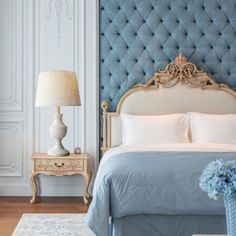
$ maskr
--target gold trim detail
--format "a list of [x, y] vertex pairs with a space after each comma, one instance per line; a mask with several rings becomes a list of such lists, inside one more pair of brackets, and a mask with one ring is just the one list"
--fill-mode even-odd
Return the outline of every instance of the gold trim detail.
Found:
[[103, 144], [101, 148], [101, 150], [103, 153], [104, 154], [107, 149], [107, 112], [109, 107], [109, 103], [108, 101], [104, 101], [101, 103], [101, 107], [103, 111], [102, 115], [103, 117]]
[[213, 86], [217, 88], [219, 87], [223, 87], [228, 88], [228, 86], [224, 84], [218, 84], [212, 79], [202, 70], [198, 70], [196, 66], [192, 63], [188, 62], [181, 52], [178, 57], [171, 63], [167, 65], [163, 71], [160, 70], [156, 73], [154, 75], [146, 84], [139, 84], [135, 86], [135, 88], [142, 87], [146, 88], [151, 86], [153, 85], [157, 87], [161, 85], [164, 87], [171, 87], [175, 86], [178, 82], [181, 82], [186, 84], [191, 87], [199, 87], [206, 88], [210, 86], [212, 87]]
[[104, 101], [100, 104], [103, 110], [103, 145], [101, 149], [103, 153], [111, 148], [111, 116], [119, 116], [120, 114], [121, 107], [125, 99], [131, 94], [140, 90], [147, 89], [151, 89], [155, 88], [158, 89], [161, 87], [169, 88], [174, 86], [179, 83], [183, 83], [190, 87], [200, 88], [205, 89], [211, 89], [222, 90], [230, 94], [236, 98], [236, 92], [230, 88], [225, 84], [219, 84], [207, 75], [207, 73], [202, 70], [198, 70], [195, 64], [188, 62], [181, 52], [172, 63], [167, 64], [164, 70], [160, 70], [154, 74], [154, 76], [145, 84], [136, 84], [133, 88], [129, 90], [122, 96], [117, 105], [116, 112], [108, 112], [109, 105], [108, 101]]

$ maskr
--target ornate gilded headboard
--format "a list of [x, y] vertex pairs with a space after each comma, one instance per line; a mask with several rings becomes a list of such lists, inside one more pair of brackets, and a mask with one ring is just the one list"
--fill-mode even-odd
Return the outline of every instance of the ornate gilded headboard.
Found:
[[225, 84], [218, 84], [203, 71], [198, 69], [193, 63], [188, 62], [181, 53], [175, 60], [175, 61], [167, 65], [163, 71], [158, 71], [146, 84], [138, 84], [123, 95], [119, 101], [115, 112], [108, 112], [109, 106], [109, 102], [104, 100], [101, 104], [103, 112], [103, 142], [101, 150], [104, 152], [113, 147], [120, 145], [122, 141], [122, 128], [120, 114], [124, 113], [140, 115], [151, 115], [177, 113], [183, 113], [192, 111], [218, 114], [231, 113], [236, 113], [236, 92], [231, 89]]

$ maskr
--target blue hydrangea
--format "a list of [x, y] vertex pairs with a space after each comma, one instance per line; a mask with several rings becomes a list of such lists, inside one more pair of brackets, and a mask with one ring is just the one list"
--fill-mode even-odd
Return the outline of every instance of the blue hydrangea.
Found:
[[226, 162], [221, 159], [212, 162], [208, 164], [201, 175], [199, 184], [202, 190], [206, 192], [210, 198], [212, 198], [216, 200], [221, 194], [229, 196], [233, 193], [236, 193], [236, 161], [232, 161]]

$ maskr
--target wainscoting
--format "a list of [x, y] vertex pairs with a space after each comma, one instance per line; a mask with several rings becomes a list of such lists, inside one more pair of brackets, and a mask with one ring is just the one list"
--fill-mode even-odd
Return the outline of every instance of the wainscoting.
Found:
[[[73, 70], [77, 72], [81, 96], [82, 106], [78, 108], [69, 107], [63, 108], [64, 120], [68, 127], [68, 133], [63, 144], [71, 151], [78, 146], [91, 155], [92, 168], [95, 174], [98, 163], [98, 88], [97, 23], [98, 2], [93, 0], [42, 0], [0, 0], [0, 28], [1, 32], [0, 51], [0, 195], [4, 196], [13, 195], [31, 195], [28, 180], [32, 165], [31, 156], [33, 152], [45, 152], [53, 143], [48, 131], [48, 127], [52, 121], [53, 108], [34, 108], [35, 94], [39, 72], [50, 70]], [[82, 195], [83, 189], [82, 177], [63, 177], [59, 178], [47, 177], [42, 177], [42, 195], [52, 196], [56, 195], [65, 196], [73, 196]]]

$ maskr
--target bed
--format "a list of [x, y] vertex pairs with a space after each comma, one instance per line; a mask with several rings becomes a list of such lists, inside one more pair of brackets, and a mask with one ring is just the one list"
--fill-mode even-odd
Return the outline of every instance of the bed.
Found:
[[201, 171], [207, 163], [218, 158], [222, 158], [226, 160], [236, 159], [236, 146], [234, 142], [230, 144], [210, 143], [172, 143], [129, 145], [123, 145], [124, 126], [122, 126], [122, 114], [141, 115], [165, 115], [169, 114], [195, 112], [215, 114], [236, 114], [236, 93], [224, 84], [218, 84], [203, 71], [198, 70], [195, 65], [187, 61], [181, 53], [174, 61], [166, 66], [164, 70], [158, 72], [145, 84], [139, 84], [124, 94], [118, 104], [116, 112], [108, 112], [109, 105], [107, 101], [102, 102], [103, 116], [103, 144], [101, 149], [104, 155], [101, 161], [95, 182], [93, 193], [93, 199], [87, 215], [86, 221], [90, 228], [99, 236], [141, 236], [145, 235], [154, 236], [187, 236], [199, 233], [226, 233], [223, 201], [212, 201], [201, 191], [198, 185], [198, 181]]

